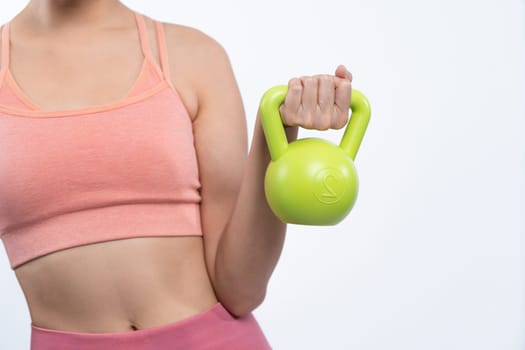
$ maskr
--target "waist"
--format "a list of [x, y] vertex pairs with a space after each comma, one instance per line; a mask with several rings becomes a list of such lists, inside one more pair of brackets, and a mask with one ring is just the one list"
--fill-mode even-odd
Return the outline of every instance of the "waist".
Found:
[[202, 237], [196, 236], [182, 237], [158, 237], [136, 238], [92, 244], [56, 252], [34, 260], [19, 267], [15, 271], [27, 301], [31, 316], [33, 326], [53, 330], [89, 333], [111, 333], [156, 327], [175, 322], [199, 313], [218, 303], [208, 276], [204, 256]]

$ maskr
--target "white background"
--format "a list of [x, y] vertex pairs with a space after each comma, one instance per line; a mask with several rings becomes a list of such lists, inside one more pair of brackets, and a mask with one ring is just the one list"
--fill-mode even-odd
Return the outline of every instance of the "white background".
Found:
[[[273, 276], [265, 303], [254, 312], [274, 349], [439, 350], [505, 350], [524, 349], [523, 236], [525, 232], [525, 2], [516, 0], [433, 0], [344, 0], [303, 1], [267, 0], [263, 2], [196, 0], [181, 2], [127, 0], [125, 4], [156, 19], [195, 26], [219, 41], [228, 50], [244, 99], [251, 134], [260, 96], [269, 87], [287, 82], [290, 76], [333, 72], [339, 62], [348, 65], [354, 76], [354, 87], [366, 93], [373, 108], [372, 118], [356, 162], [360, 178], [360, 193], [353, 211], [345, 221], [336, 227], [290, 226], [282, 258]], [[3, 250], [0, 254], [0, 349], [27, 349], [29, 341], [29, 313]], [[1, 2], [0, 21], [6, 22], [25, 5], [24, 1]], [[338, 142], [341, 132], [334, 131], [311, 134]]]

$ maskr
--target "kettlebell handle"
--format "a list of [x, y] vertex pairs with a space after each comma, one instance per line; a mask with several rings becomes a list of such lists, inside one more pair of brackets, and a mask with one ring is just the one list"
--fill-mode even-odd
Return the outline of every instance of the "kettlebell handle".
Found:
[[[288, 142], [280, 114], [279, 107], [284, 103], [288, 88], [285, 84], [273, 87], [266, 91], [261, 100], [259, 107], [261, 121], [272, 160], [276, 160], [282, 156], [288, 147]], [[370, 105], [366, 97], [358, 90], [352, 89], [350, 106], [351, 112], [351, 116], [339, 145], [354, 161], [369, 122], [371, 112]]]

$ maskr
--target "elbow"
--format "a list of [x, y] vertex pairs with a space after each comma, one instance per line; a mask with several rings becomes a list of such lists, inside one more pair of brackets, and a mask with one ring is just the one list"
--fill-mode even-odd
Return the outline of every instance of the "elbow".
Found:
[[266, 295], [266, 291], [262, 291], [262, 292], [248, 296], [241, 297], [237, 297], [233, 299], [228, 301], [227, 299], [221, 302], [226, 309], [235, 317], [237, 318], [245, 316], [249, 314], [259, 306], [261, 305], [264, 300]]

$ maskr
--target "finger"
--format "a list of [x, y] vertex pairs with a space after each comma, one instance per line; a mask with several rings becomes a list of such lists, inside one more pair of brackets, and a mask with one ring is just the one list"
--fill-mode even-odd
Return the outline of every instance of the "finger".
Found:
[[350, 99], [351, 99], [351, 82], [346, 79], [336, 79], [335, 84], [335, 106], [336, 114], [341, 117], [334, 121], [334, 123], [337, 128], [343, 127], [346, 123], [348, 119]]
[[297, 125], [299, 120], [298, 119], [299, 109], [301, 105], [302, 91], [303, 90], [301, 80], [297, 78], [293, 78], [289, 80], [288, 87], [288, 91], [286, 95], [284, 103], [280, 106], [280, 110], [283, 121], [286, 125]]
[[333, 76], [323, 75], [319, 77], [318, 101], [320, 112], [320, 119], [316, 124], [321, 130], [325, 130], [329, 128], [332, 124], [333, 113], [334, 109], [335, 91], [335, 84]]
[[318, 102], [318, 84], [317, 80], [312, 77], [303, 77], [301, 79], [303, 86], [302, 97], [302, 101], [301, 103], [302, 107], [301, 116], [304, 128], [305, 127], [311, 128], [313, 125], [313, 120], [315, 116], [316, 111]]

